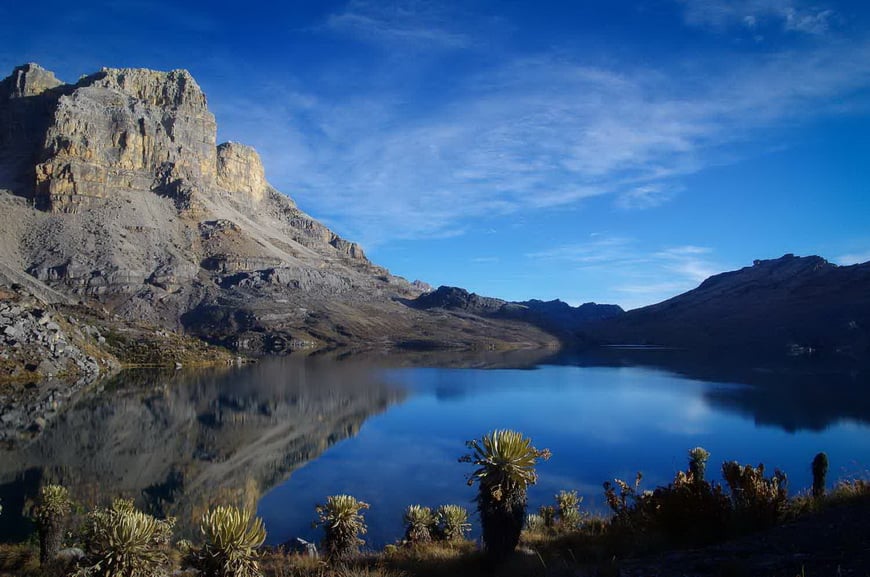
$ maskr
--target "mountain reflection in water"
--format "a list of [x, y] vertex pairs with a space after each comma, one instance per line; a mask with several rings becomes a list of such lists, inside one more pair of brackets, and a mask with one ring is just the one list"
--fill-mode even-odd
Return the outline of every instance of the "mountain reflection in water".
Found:
[[355, 434], [367, 416], [381, 411], [402, 397], [402, 392], [385, 386], [367, 364], [288, 359], [232, 369], [169, 372], [146, 370], [127, 370], [105, 384], [100, 392], [63, 412], [36, 440], [16, 450], [0, 453], [0, 498], [4, 507], [0, 539], [12, 538], [27, 530], [20, 513], [26, 499], [33, 497], [42, 482], [60, 483], [69, 487], [74, 498], [90, 506], [117, 496], [135, 497], [138, 505], [157, 515], [176, 515], [183, 535], [194, 535], [199, 516], [210, 504], [230, 502], [255, 508], [261, 493], [285, 479], [290, 472], [341, 440]]
[[296, 536], [317, 539], [320, 533], [311, 529], [315, 505], [331, 493], [349, 492], [373, 505], [367, 513], [370, 545], [379, 546], [401, 536], [401, 511], [412, 502], [430, 506], [453, 502], [472, 508], [473, 491], [464, 484], [467, 466], [456, 462], [466, 441], [496, 427], [513, 427], [533, 437], [537, 445], [553, 449], [553, 460], [541, 466], [539, 483], [529, 494], [532, 509], [549, 502], [559, 489], [579, 489], [588, 508], [603, 510], [601, 483], [616, 476], [632, 478], [638, 469], [645, 473], [644, 489], [670, 480], [675, 470], [685, 466], [685, 450], [700, 444], [712, 451], [711, 474], [726, 458], [784, 468], [790, 477], [792, 493], [808, 485], [810, 458], [820, 449], [830, 452], [832, 479], [870, 465], [870, 380], [865, 370], [819, 365], [805, 359], [786, 359], [774, 366], [752, 359], [694, 358], [680, 351], [611, 349], [579, 352], [520, 351], [513, 353], [436, 354], [411, 352], [363, 358], [341, 356], [273, 359], [249, 367], [187, 372], [125, 371], [99, 391], [62, 412], [36, 440], [0, 455], [0, 497], [4, 506], [0, 540], [20, 538], [29, 530], [21, 515], [25, 499], [34, 496], [41, 482], [59, 482], [69, 487], [77, 500], [89, 505], [121, 495], [136, 498], [139, 506], [158, 515], [177, 515], [181, 534], [194, 537], [199, 516], [210, 504], [234, 503], [257, 509], [266, 520], [270, 544]]

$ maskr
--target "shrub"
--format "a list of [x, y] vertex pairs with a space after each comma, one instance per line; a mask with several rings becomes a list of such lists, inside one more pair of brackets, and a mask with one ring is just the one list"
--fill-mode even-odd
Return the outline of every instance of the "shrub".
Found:
[[509, 430], [496, 430], [485, 435], [482, 439], [469, 441], [466, 446], [472, 451], [460, 461], [471, 462], [479, 467], [469, 476], [468, 484], [479, 483], [477, 503], [481, 519], [483, 539], [487, 554], [492, 560], [500, 561], [513, 551], [518, 543], [526, 512], [527, 488], [538, 480], [534, 467], [538, 459], [549, 459], [549, 450], [537, 450], [528, 438], [517, 432]]
[[680, 544], [703, 544], [719, 539], [726, 533], [730, 518], [730, 504], [721, 486], [709, 483], [703, 479], [705, 464], [709, 454], [701, 447], [689, 450], [689, 471], [677, 471], [672, 484], [641, 493], [637, 490], [643, 475], [638, 474], [633, 487], [620, 479], [614, 480], [620, 491], [618, 495], [613, 485], [605, 482], [605, 497], [615, 515], [611, 523], [616, 528], [635, 534], [660, 535], [673, 542]]
[[569, 531], [576, 530], [582, 522], [583, 518], [579, 508], [583, 498], [578, 496], [577, 491], [561, 491], [555, 496], [556, 506], [556, 510], [559, 522], [558, 526], [561, 531]]
[[472, 527], [468, 521], [468, 511], [463, 507], [456, 505], [442, 505], [437, 510], [435, 515], [437, 524], [438, 535], [442, 539], [453, 542], [464, 540]]
[[109, 509], [96, 509], [87, 516], [83, 533], [83, 540], [86, 556], [86, 564], [76, 575], [92, 577], [115, 577], [126, 576], [147, 577], [161, 575], [168, 562], [167, 549], [171, 539], [175, 519], [159, 520], [135, 509], [131, 500], [117, 499]]
[[844, 479], [837, 482], [832, 491], [830, 497], [834, 502], [841, 501], [847, 501], [852, 499], [870, 497], [870, 479], [855, 478], [853, 479]]
[[352, 557], [358, 553], [359, 547], [365, 543], [359, 536], [365, 534], [367, 530], [364, 518], [360, 511], [368, 509], [369, 505], [348, 495], [329, 496], [325, 505], [317, 505], [316, 510], [319, 519], [316, 525], [323, 526], [325, 533], [324, 548], [331, 559], [341, 560]]
[[541, 519], [543, 527], [546, 529], [552, 529], [555, 527], [556, 515], [556, 509], [551, 505], [544, 505], [539, 508], [539, 515]]
[[764, 464], [759, 464], [757, 468], [750, 465], [741, 465], [735, 461], [723, 463], [722, 472], [731, 492], [731, 498], [737, 520], [742, 529], [751, 530], [769, 527], [776, 523], [783, 513], [788, 500], [786, 475], [777, 469], [771, 478], [764, 477]]
[[638, 472], [633, 486], [620, 479], [614, 479], [614, 483], [620, 488], [618, 495], [613, 484], [608, 481], [604, 482], [605, 500], [614, 513], [612, 523], [630, 530], [636, 525], [645, 525], [641, 521], [643, 510], [640, 506], [642, 494], [638, 492], [641, 481], [643, 477], [641, 472]]
[[53, 559], [63, 547], [63, 538], [71, 508], [71, 502], [68, 491], [64, 486], [49, 484], [41, 488], [37, 502], [32, 511], [32, 516], [37, 528], [40, 546], [40, 562], [44, 564]]
[[432, 539], [432, 535], [436, 527], [436, 519], [430, 508], [417, 505], [411, 505], [406, 510], [403, 516], [406, 530], [404, 539], [413, 544], [430, 542]]
[[823, 452], [819, 452], [814, 458], [811, 465], [813, 477], [812, 494], [814, 498], [819, 498], [823, 497], [825, 493], [826, 477], [828, 470], [828, 456]]
[[729, 525], [731, 509], [729, 502], [721, 486], [697, 479], [691, 472], [678, 471], [672, 483], [665, 487], [656, 488], [649, 498], [649, 513], [653, 527], [661, 532], [669, 539], [681, 544], [705, 544], [721, 538], [726, 534]]

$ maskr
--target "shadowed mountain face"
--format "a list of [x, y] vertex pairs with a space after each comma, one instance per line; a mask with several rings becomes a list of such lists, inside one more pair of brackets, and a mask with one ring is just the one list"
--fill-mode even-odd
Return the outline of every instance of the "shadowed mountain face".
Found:
[[713, 276], [704, 281], [698, 288], [658, 304], [630, 311], [623, 315], [595, 325], [585, 333], [595, 341], [610, 344], [642, 344], [715, 351], [720, 354], [743, 353], [781, 357], [787, 355], [825, 355], [865, 362], [870, 358], [870, 263], [851, 266], [836, 266], [817, 256], [801, 257], [787, 255], [782, 258], [755, 262], [753, 266]]
[[216, 121], [198, 84], [186, 71], [157, 72], [139, 69], [105, 69], [66, 85], [34, 63], [17, 68], [0, 85], [0, 284], [19, 283], [47, 303], [80, 301], [127, 321], [142, 322], [190, 333], [248, 354], [280, 353], [302, 348], [347, 345], [359, 348], [384, 348], [423, 341], [435, 346], [482, 348], [520, 347], [554, 343], [555, 339], [526, 324], [498, 319], [435, 314], [405, 306], [399, 301], [421, 295], [421, 288], [370, 262], [359, 246], [342, 238], [297, 208], [294, 202], [268, 185], [258, 153], [249, 147], [232, 142], [216, 144]]
[[559, 300], [549, 301], [534, 300], [515, 302], [481, 296], [458, 287], [441, 286], [436, 290], [422, 295], [412, 302], [414, 307], [425, 310], [438, 309], [449, 311], [457, 311], [489, 318], [518, 320], [537, 326], [569, 342], [577, 337], [577, 332], [590, 323], [618, 317], [624, 313], [623, 309], [617, 305], [602, 305], [594, 303], [585, 303], [577, 307], [573, 307]]
[[183, 532], [194, 531], [200, 515], [211, 504], [233, 502], [254, 508], [261, 494], [286, 478], [292, 471], [312, 459], [339, 440], [355, 435], [364, 420], [402, 399], [402, 393], [385, 385], [366, 364], [307, 361], [266, 363], [238, 370], [186, 373], [126, 371], [116, 380], [107, 382], [100, 393], [77, 404], [56, 418], [35, 441], [14, 451], [0, 451], [0, 497], [4, 505], [4, 523], [0, 541], [13, 536], [5, 531], [23, 530], [19, 514], [25, 498], [34, 496], [41, 482], [59, 482], [70, 488], [74, 498], [91, 505], [118, 495], [134, 497], [140, 505], [157, 514], [177, 515]]

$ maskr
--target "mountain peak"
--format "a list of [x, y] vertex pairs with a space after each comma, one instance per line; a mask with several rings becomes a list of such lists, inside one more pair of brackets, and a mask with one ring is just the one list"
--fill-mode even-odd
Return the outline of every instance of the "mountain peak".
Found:
[[533, 327], [480, 318], [445, 318], [404, 304], [425, 290], [369, 262], [360, 246], [343, 238], [304, 212], [289, 198], [268, 185], [260, 156], [249, 146], [233, 142], [216, 145], [217, 126], [202, 89], [187, 70], [158, 71], [135, 68], [106, 68], [66, 85], [37, 65], [24, 65], [1, 83], [0, 103], [0, 281], [36, 283], [39, 293], [87, 303], [119, 320], [184, 331], [248, 354], [278, 353], [305, 347], [344, 344], [387, 347], [392, 343], [417, 342], [424, 333], [441, 346], [497, 347], [549, 343], [554, 339]]
[[57, 87], [63, 84], [54, 74], [35, 63], [27, 63], [13, 69], [12, 73], [0, 82], [0, 101], [34, 96], [38, 96], [46, 91]]

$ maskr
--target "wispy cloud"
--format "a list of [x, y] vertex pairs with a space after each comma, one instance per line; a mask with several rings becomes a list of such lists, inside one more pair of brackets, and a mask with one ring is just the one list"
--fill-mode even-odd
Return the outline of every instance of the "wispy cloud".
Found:
[[823, 34], [829, 30], [831, 21], [835, 14], [833, 10], [806, 4], [800, 0], [679, 0], [685, 7], [685, 15], [687, 23], [697, 26], [711, 27], [720, 30], [736, 26], [754, 30], [765, 24], [772, 23], [786, 31], [790, 31], [818, 35]]
[[394, 2], [378, 2], [370, 0], [352, 0], [341, 11], [331, 14], [326, 23], [327, 28], [340, 32], [350, 33], [369, 41], [426, 45], [430, 47], [434, 45], [451, 48], [461, 48], [468, 45], [469, 39], [465, 34], [451, 30], [449, 25], [450, 17], [444, 11], [443, 7], [432, 2], [403, 0]]
[[870, 250], [863, 252], [846, 254], [838, 256], [834, 260], [837, 264], [845, 266], [870, 262]]
[[660, 184], [650, 184], [630, 189], [620, 194], [617, 200], [617, 206], [624, 209], [631, 210], [654, 208], [669, 201], [673, 198], [675, 191], [666, 188]]
[[527, 259], [555, 261], [577, 265], [593, 265], [601, 263], [612, 263], [616, 262], [626, 264], [636, 262], [640, 258], [635, 251], [636, 242], [633, 238], [593, 234], [588, 241], [562, 245], [539, 251], [530, 252], [525, 255]]
[[662, 250], [653, 255], [659, 260], [661, 268], [673, 273], [679, 278], [695, 283], [699, 283], [722, 270], [716, 263], [710, 260], [710, 248], [687, 245]]
[[609, 289], [611, 296], [628, 309], [661, 301], [696, 287], [706, 278], [729, 268], [716, 258], [711, 248], [692, 245], [671, 246], [656, 250], [633, 238], [596, 234], [584, 242], [559, 246], [526, 254], [526, 258], [533, 260], [544, 260], [559, 263], [562, 270], [569, 268], [586, 271], [605, 270], [613, 285]]
[[[671, 203], [681, 189], [681, 177], [748, 152], [735, 146], [771, 129], [823, 115], [848, 113], [861, 89], [870, 87], [870, 42], [830, 42], [801, 50], [746, 54], [719, 61], [712, 57], [654, 68], [595, 65], [556, 53], [506, 57], [500, 64], [452, 76], [448, 87], [431, 106], [418, 105], [401, 80], [357, 71], [347, 80], [356, 90], [337, 96], [308, 98], [298, 85], [268, 87], [272, 94], [286, 92], [299, 105], [282, 107], [279, 123], [264, 113], [259, 131], [253, 128], [247, 106], [228, 110], [220, 123], [231, 126], [235, 117], [266, 144], [267, 170], [277, 186], [298, 200], [301, 206], [338, 227], [340, 232], [370, 247], [391, 240], [458, 236], [481, 218], [573, 206], [608, 194], [619, 209], [647, 209]], [[419, 10], [413, 14], [388, 3], [395, 15], [383, 15], [379, 4], [354, 1], [331, 23], [350, 22], [350, 14], [360, 14], [393, 27], [375, 30], [413, 31], [418, 24], [439, 18]], [[442, 30], [437, 26], [420, 25], [421, 34]]]

